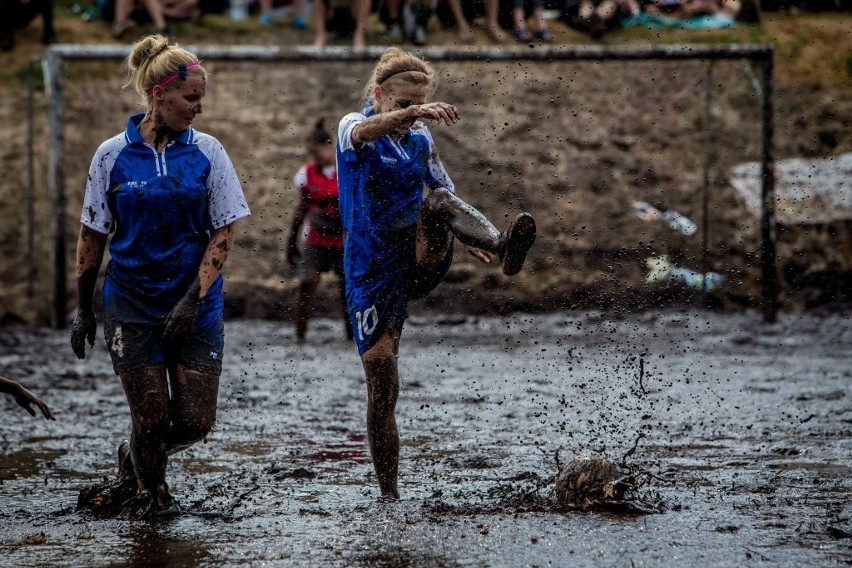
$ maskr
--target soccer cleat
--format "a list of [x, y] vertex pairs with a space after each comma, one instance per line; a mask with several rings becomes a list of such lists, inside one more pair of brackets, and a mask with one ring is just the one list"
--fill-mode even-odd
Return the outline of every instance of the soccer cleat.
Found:
[[516, 275], [522, 268], [528, 251], [536, 239], [536, 225], [532, 216], [527, 213], [521, 213], [514, 219], [509, 228], [501, 237], [499, 252], [501, 263], [502, 272], [507, 275]]

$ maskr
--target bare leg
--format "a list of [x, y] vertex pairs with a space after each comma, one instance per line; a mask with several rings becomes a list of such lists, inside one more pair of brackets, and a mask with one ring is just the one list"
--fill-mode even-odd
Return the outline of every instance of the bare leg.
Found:
[[446, 249], [447, 230], [455, 236], [464, 244], [499, 256], [504, 274], [511, 275], [517, 273], [523, 265], [527, 252], [535, 240], [536, 230], [533, 218], [524, 213], [516, 217], [507, 231], [502, 233], [480, 212], [446, 189], [440, 187], [426, 195], [418, 227], [417, 258], [421, 266], [428, 269], [435, 267], [443, 260]]
[[464, 15], [461, 3], [461, 0], [448, 0], [451, 11], [456, 22], [456, 26], [459, 39], [461, 42], [466, 43], [472, 41], [473, 37], [470, 25]]
[[192, 17], [198, 7], [198, 0], [166, 0], [161, 3], [163, 15], [167, 18], [180, 20]]
[[165, 19], [164, 10], [163, 6], [159, 0], [141, 0], [150, 17], [155, 29], [159, 31], [165, 30], [167, 27]]
[[499, 0], [482, 0], [485, 2], [487, 23], [487, 31], [490, 38], [496, 43], [503, 43], [506, 41], [507, 37], [503, 29], [500, 27], [498, 18]]
[[315, 268], [308, 268], [303, 275], [300, 281], [299, 294], [296, 307], [296, 331], [297, 341], [300, 343], [304, 342], [307, 330], [308, 322], [313, 313], [316, 292], [320, 279], [320, 274]]
[[371, 0], [353, 0], [354, 4], [351, 9], [353, 10], [356, 24], [353, 40], [353, 48], [362, 48], [366, 46], [366, 28], [371, 6]]
[[217, 375], [208, 374], [188, 369], [179, 364], [169, 370], [171, 393], [170, 409], [171, 427], [166, 443], [166, 451], [168, 455], [178, 452], [202, 440], [210, 431], [215, 423], [217, 407], [219, 379]]
[[399, 392], [397, 358], [400, 333], [399, 328], [387, 331], [378, 342], [361, 357], [367, 381], [368, 398], [367, 419], [368, 438], [372, 459], [382, 496], [392, 498], [399, 498], [398, 483], [399, 453], [399, 435], [395, 417], [395, 408]]
[[326, 19], [326, 15], [325, 0], [314, 0], [313, 6], [315, 31], [314, 47], [320, 48], [325, 46], [327, 42]]
[[164, 366], [152, 366], [120, 375], [130, 409], [132, 425], [130, 449], [134, 470], [141, 490], [147, 490], [158, 509], [167, 508], [173, 504], [165, 482], [166, 457], [165, 444], [169, 428], [169, 395], [166, 377], [166, 370]]

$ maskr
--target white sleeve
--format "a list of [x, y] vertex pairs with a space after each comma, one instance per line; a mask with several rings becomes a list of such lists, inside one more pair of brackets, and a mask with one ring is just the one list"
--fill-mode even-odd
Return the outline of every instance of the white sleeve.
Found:
[[109, 208], [107, 195], [110, 183], [110, 175], [119, 153], [126, 145], [123, 134], [105, 141], [97, 150], [91, 162], [88, 174], [83, 203], [83, 209], [80, 221], [85, 226], [101, 234], [110, 234], [114, 229], [114, 221], [112, 213]]
[[219, 229], [251, 214], [234, 167], [229, 157], [219, 141], [208, 135], [198, 133], [198, 144], [210, 162], [210, 172], [207, 179], [209, 218], [214, 229]]
[[428, 172], [426, 178], [426, 185], [433, 189], [441, 187], [445, 188], [455, 194], [455, 189], [454, 184], [439, 157], [437, 149], [428, 127], [424, 124], [419, 124], [429, 143]]
[[306, 188], [308, 184], [307, 175], [307, 166], [303, 165], [298, 171], [295, 175], [293, 180], [294, 184], [297, 189], [302, 190]]
[[355, 127], [364, 121], [367, 117], [359, 112], [352, 112], [343, 117], [339, 123], [338, 132], [338, 148], [346, 161], [351, 161], [357, 158], [355, 143], [352, 139], [352, 133]]

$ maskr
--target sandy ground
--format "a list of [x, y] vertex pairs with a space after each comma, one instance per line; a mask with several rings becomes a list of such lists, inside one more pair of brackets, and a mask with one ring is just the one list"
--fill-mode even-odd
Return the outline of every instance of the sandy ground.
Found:
[[[436, 97], [459, 105], [464, 119], [456, 128], [435, 127], [436, 142], [461, 194], [505, 228], [508, 215], [526, 209], [537, 217], [541, 235], [523, 275], [510, 280], [472, 261], [460, 250], [446, 286], [429, 298], [433, 307], [476, 313], [583, 308], [617, 310], [703, 301], [679, 287], [651, 288], [644, 285], [645, 259], [654, 254], [669, 254], [677, 264], [698, 270], [705, 268], [700, 232], [687, 239], [659, 225], [644, 224], [632, 215], [631, 202], [647, 199], [691, 216], [701, 227], [704, 62], [672, 64], [437, 64], [441, 82]], [[241, 226], [238, 247], [228, 267], [228, 308], [233, 316], [288, 319], [297, 275], [281, 259], [295, 196], [290, 179], [304, 159], [301, 139], [318, 115], [332, 122], [359, 106], [359, 92], [369, 72], [368, 65], [228, 65], [212, 62], [206, 110], [195, 126], [220, 138], [237, 166], [255, 215]], [[710, 133], [710, 203], [707, 268], [727, 275], [729, 283], [709, 300], [716, 307], [753, 307], [759, 302], [759, 229], [726, 177], [732, 165], [760, 158], [759, 102], [741, 62], [715, 63]], [[33, 196], [26, 196], [26, 93], [20, 88], [4, 94], [0, 108], [0, 128], [6, 129], [0, 162], [11, 175], [0, 178], [0, 213], [7, 221], [0, 230], [0, 322], [47, 322], [50, 315], [49, 197], [44, 186], [45, 150], [44, 100], [37, 97], [36, 186]], [[824, 44], [787, 42], [778, 47], [777, 157], [824, 156], [852, 150], [852, 99], [844, 71], [818, 79], [802, 69], [800, 59], [817, 60], [813, 50], [841, 36], [842, 22], [814, 18], [801, 24]], [[140, 109], [134, 93], [120, 90], [122, 73], [118, 63], [68, 65], [66, 159], [68, 264], [71, 268], [86, 170], [98, 143], [122, 129], [127, 115]], [[795, 310], [849, 300], [848, 278], [852, 261], [852, 221], [779, 228], [779, 271], [784, 309]], [[27, 250], [28, 200], [35, 202], [35, 250]], [[68, 309], [74, 306], [74, 281], [68, 270]], [[294, 38], [277, 28], [274, 43], [290, 43]], [[325, 298], [335, 290], [330, 282], [321, 291]], [[257, 38], [231, 36], [228, 41], [251, 41]]]
[[[100, 341], [89, 361], [78, 362], [68, 348], [66, 334], [47, 330], [0, 329], [0, 367], [42, 395], [58, 415], [55, 424], [31, 418], [7, 400], [0, 401], [3, 420], [0, 453], [0, 564], [7, 566], [291, 565], [296, 566], [650, 566], [676, 565], [759, 566], [843, 565], [852, 561], [852, 541], [831, 536], [851, 533], [849, 442], [852, 407], [848, 393], [852, 321], [848, 314], [786, 316], [767, 328], [752, 311], [727, 317], [703, 311], [684, 313], [666, 311], [613, 318], [597, 313], [557, 313], [544, 316], [412, 318], [404, 334], [401, 360], [402, 392], [398, 413], [403, 442], [400, 503], [379, 503], [364, 440], [364, 385], [358, 360], [336, 321], [317, 321], [304, 348], [292, 344], [292, 328], [287, 324], [248, 320], [229, 323], [218, 425], [207, 442], [175, 457], [169, 469], [170, 483], [186, 514], [170, 522], [98, 521], [73, 512], [78, 489], [113, 472], [113, 452], [129, 427], [123, 395]], [[656, 475], [643, 492], [644, 499], [664, 501], [665, 513], [645, 516], [563, 510], [553, 504], [554, 453], [559, 449], [563, 458], [588, 449], [620, 459], [635, 443], [644, 434], [628, 463]]]

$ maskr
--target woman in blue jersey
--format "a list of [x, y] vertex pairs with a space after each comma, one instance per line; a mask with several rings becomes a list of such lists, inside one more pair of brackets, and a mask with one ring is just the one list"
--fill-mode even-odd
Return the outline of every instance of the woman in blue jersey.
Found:
[[491, 262], [491, 254], [497, 255], [505, 275], [518, 273], [536, 236], [535, 220], [527, 214], [519, 214], [505, 233], [498, 231], [481, 213], [455, 195], [453, 185], [437, 154], [430, 132], [421, 119], [453, 125], [461, 118], [457, 108], [444, 102], [425, 102], [434, 87], [434, 71], [424, 61], [398, 48], [387, 49], [375, 68], [365, 93], [365, 110], [349, 114], [340, 121], [337, 154], [341, 217], [344, 225], [344, 268], [350, 319], [367, 381], [368, 395], [367, 426], [372, 459], [383, 497], [398, 498], [399, 437], [394, 415], [399, 387], [396, 358], [408, 301], [425, 296], [443, 279], [451, 263], [453, 238], [457, 237], [482, 262]]
[[93, 346], [96, 328], [92, 299], [108, 236], [112, 234], [103, 292], [105, 338], [114, 368], [122, 382], [130, 409], [132, 428], [130, 440], [118, 448], [119, 486], [149, 500], [152, 514], [178, 512], [165, 480], [167, 456], [202, 439], [210, 431], [215, 418], [223, 349], [223, 307], [221, 271], [234, 245], [234, 222], [250, 214], [236, 172], [222, 145], [214, 138], [192, 128], [193, 119], [201, 113], [206, 84], [206, 71], [197, 57], [161, 36], [148, 36], [135, 44], [127, 60], [132, 84], [145, 101], [146, 112], [131, 116], [124, 131], [100, 145], [90, 165], [77, 246], [78, 311], [72, 327], [71, 340], [74, 353], [84, 359], [86, 341]]

